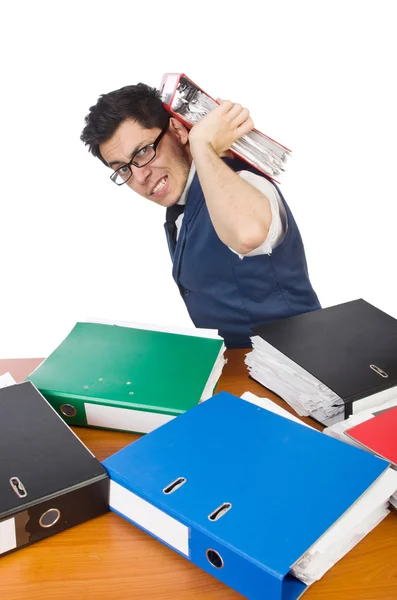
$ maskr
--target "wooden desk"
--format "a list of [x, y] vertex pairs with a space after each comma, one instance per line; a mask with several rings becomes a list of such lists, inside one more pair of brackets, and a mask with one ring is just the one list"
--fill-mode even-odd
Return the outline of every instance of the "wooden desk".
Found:
[[[0, 558], [0, 600], [84, 600], [88, 599], [103, 600], [154, 600], [236, 600], [242, 597], [168, 548], [114, 514], [110, 513], [86, 523]], [[304, 600], [397, 600], [397, 511], [390, 515], [303, 596]], [[247, 390], [262, 396], [267, 395], [288, 410], [287, 405], [272, 394], [266, 394], [260, 385], [249, 379], [243, 362], [244, 351], [234, 350], [227, 353], [229, 360], [217, 389], [240, 395]], [[138, 435], [80, 428], [75, 428], [76, 433], [101, 461], [136, 439]], [[0, 360], [0, 375], [8, 371], [20, 382], [40, 363], [40, 359], [17, 359], [13, 360]]]

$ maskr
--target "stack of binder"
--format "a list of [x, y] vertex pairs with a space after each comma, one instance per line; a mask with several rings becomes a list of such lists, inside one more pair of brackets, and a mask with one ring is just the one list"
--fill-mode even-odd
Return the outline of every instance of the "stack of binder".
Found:
[[359, 299], [324, 309], [317, 310], [253, 327], [253, 350], [245, 358], [251, 377], [283, 398], [300, 415], [309, 415], [325, 425], [331, 425], [367, 408], [378, 405], [397, 396], [397, 320], [363, 300]]
[[296, 599], [388, 514], [388, 499], [397, 487], [397, 473], [390, 470], [386, 461], [263, 408], [259, 404], [222, 392], [118, 452], [103, 463], [110, 476], [110, 505], [111, 509], [234, 589], [252, 600]]
[[[163, 76], [160, 86], [160, 92], [164, 105], [172, 115], [181, 121], [189, 128], [217, 106], [217, 102], [184, 74], [178, 73], [168, 73]], [[289, 149], [255, 129], [239, 138], [230, 148], [233, 153], [275, 180], [286, 170], [286, 165], [291, 153]]]
[[30, 382], [12, 385], [10, 381], [2, 377], [0, 396], [0, 556], [28, 545], [108, 512], [109, 479], [105, 469], [77, 437]]
[[79, 322], [57, 348], [28, 378], [39, 390], [69, 425], [88, 426], [146, 433], [167, 422], [211, 396], [225, 363], [224, 356], [225, 347], [222, 338], [212, 332], [195, 332], [188, 335], [114, 324], [87, 322]]

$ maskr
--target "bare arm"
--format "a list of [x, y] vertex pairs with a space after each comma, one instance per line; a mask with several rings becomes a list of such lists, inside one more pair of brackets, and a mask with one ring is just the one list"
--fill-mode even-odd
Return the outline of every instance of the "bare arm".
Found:
[[192, 129], [189, 136], [190, 147], [212, 222], [221, 241], [238, 253], [246, 254], [260, 246], [266, 239], [272, 218], [269, 201], [263, 194], [242, 179], [221, 160], [221, 156], [225, 156], [233, 142], [253, 128], [254, 126], [247, 109], [243, 109], [240, 104], [233, 104], [228, 101], [221, 101], [220, 105], [197, 123]]

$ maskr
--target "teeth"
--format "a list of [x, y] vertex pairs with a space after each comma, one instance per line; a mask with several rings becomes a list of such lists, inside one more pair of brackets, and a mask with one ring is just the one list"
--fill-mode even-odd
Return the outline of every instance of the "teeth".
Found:
[[163, 188], [166, 182], [166, 177], [164, 177], [156, 186], [152, 191], [152, 194], [156, 193]]

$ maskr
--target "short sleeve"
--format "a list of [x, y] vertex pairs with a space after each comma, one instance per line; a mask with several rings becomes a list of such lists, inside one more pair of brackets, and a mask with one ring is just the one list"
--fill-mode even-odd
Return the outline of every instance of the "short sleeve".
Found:
[[236, 253], [241, 259], [248, 257], [266, 254], [271, 254], [272, 250], [280, 244], [284, 239], [286, 228], [286, 213], [284, 205], [276, 188], [269, 180], [265, 178], [248, 171], [241, 171], [237, 174], [248, 183], [257, 189], [267, 197], [269, 201], [272, 217], [271, 223], [267, 237], [261, 245], [247, 254], [240, 254], [230, 248], [232, 252]]

